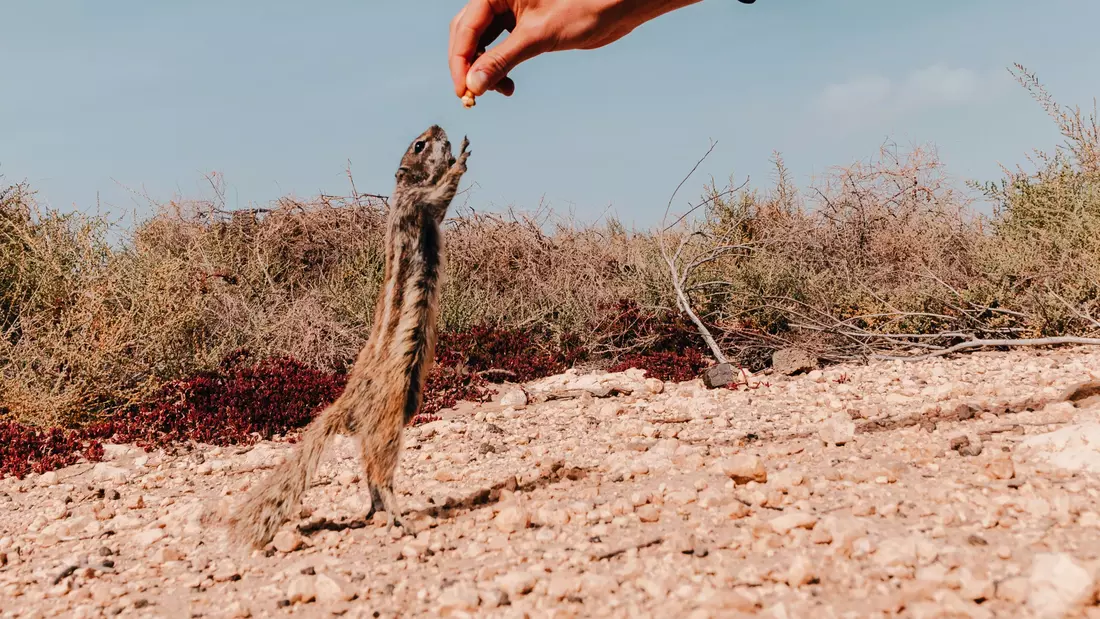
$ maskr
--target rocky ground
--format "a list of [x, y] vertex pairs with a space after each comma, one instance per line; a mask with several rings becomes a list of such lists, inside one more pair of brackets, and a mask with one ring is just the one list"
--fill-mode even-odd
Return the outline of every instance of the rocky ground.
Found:
[[354, 444], [343, 438], [329, 452], [300, 520], [286, 525], [268, 550], [249, 553], [229, 550], [218, 517], [293, 446], [267, 442], [241, 449], [198, 448], [176, 455], [111, 445], [106, 460], [22, 480], [0, 480], [0, 616], [311, 617], [583, 617], [1100, 617], [1096, 599], [1100, 557], [1100, 396], [1066, 395], [1076, 385], [1100, 378], [1100, 350], [1063, 349], [974, 354], [954, 359], [835, 367], [804, 376], [754, 376], [751, 388], [708, 390], [701, 383], [665, 384], [638, 375], [567, 375], [502, 392], [494, 403], [462, 406], [439, 421], [410, 430], [397, 482], [408, 532], [361, 520], [370, 500], [359, 486]]

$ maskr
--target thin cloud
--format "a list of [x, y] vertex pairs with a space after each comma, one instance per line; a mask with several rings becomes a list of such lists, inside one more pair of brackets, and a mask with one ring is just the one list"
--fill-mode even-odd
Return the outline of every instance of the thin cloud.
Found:
[[844, 123], [890, 120], [902, 115], [926, 109], [963, 106], [990, 99], [1005, 84], [1007, 75], [1002, 71], [979, 72], [968, 68], [953, 68], [937, 64], [913, 71], [899, 80], [880, 75], [868, 75], [858, 76], [843, 82], [828, 84], [814, 100], [816, 111], [828, 121]]

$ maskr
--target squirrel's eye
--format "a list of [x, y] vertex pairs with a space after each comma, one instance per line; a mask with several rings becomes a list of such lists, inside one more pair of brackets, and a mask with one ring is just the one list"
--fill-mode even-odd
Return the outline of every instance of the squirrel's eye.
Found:
[[423, 150], [425, 146], [425, 142], [423, 141], [417, 141], [414, 146], [414, 152], [418, 154]]

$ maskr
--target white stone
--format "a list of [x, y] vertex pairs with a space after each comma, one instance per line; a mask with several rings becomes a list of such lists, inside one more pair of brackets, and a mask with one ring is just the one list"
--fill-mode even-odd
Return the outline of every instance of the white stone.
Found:
[[818, 436], [822, 442], [831, 445], [844, 445], [851, 442], [854, 439], [856, 427], [854, 422], [847, 413], [839, 412], [835, 412], [823, 421], [818, 429]]
[[133, 536], [133, 541], [141, 547], [146, 548], [166, 537], [164, 530], [159, 528], [152, 528], [140, 532]]
[[355, 597], [355, 592], [347, 582], [342, 579], [326, 573], [317, 574], [314, 583], [314, 590], [317, 601], [324, 603], [331, 603], [349, 601]]
[[767, 481], [767, 471], [759, 456], [739, 454], [718, 463], [723, 473], [737, 484], [744, 484], [752, 481], [763, 483]]
[[510, 503], [502, 507], [493, 521], [498, 530], [508, 533], [518, 531], [527, 528], [530, 524], [530, 515], [524, 506], [514, 503]]
[[517, 409], [523, 409], [528, 403], [528, 399], [526, 393], [521, 389], [517, 388], [513, 388], [506, 391], [502, 396], [500, 400], [500, 405]]
[[1065, 553], [1042, 553], [1035, 555], [1029, 576], [1029, 588], [1027, 603], [1030, 609], [1041, 619], [1064, 617], [1069, 613], [1091, 602], [1095, 595], [1096, 585], [1093, 575], [1069, 555]]
[[782, 515], [771, 520], [769, 524], [772, 530], [778, 534], [783, 535], [797, 528], [812, 529], [819, 519], [812, 514], [797, 512], [790, 512]]
[[1100, 473], [1100, 423], [1089, 423], [1068, 426], [1052, 432], [1029, 437], [1020, 443], [1017, 450], [1035, 460], [1044, 462], [1054, 467], [1066, 470], [1080, 472]]
[[534, 575], [526, 571], [514, 571], [499, 577], [495, 580], [498, 586], [511, 597], [516, 597], [530, 592], [535, 586], [537, 579]]

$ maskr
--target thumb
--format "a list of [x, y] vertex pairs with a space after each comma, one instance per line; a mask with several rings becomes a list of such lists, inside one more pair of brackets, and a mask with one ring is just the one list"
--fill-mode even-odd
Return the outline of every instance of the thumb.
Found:
[[519, 64], [541, 53], [544, 47], [544, 42], [523, 29], [517, 28], [500, 43], [477, 58], [467, 75], [466, 80], [467, 87], [474, 95], [481, 96], [488, 90], [494, 87], [503, 79]]

